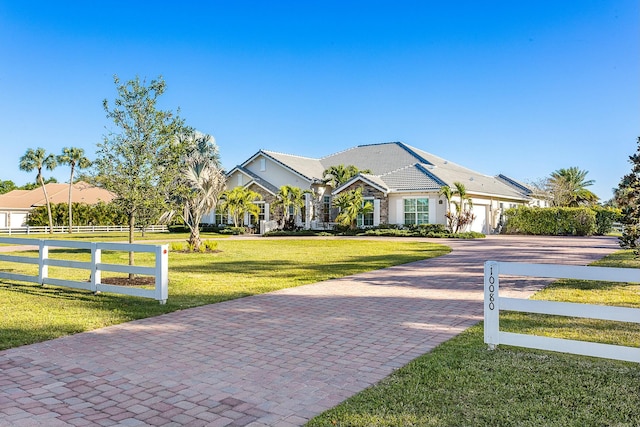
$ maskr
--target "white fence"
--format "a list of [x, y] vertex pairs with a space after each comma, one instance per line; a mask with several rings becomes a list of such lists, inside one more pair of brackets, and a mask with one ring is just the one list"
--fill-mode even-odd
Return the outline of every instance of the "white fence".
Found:
[[[25, 226], [23, 227], [0, 227], [0, 234], [6, 234], [10, 235], [17, 234], [40, 234], [49, 233], [49, 226]], [[129, 232], [129, 226], [72, 226], [72, 232], [77, 233], [115, 232]], [[152, 225], [144, 228], [144, 232], [168, 232], [168, 229], [166, 225]], [[68, 226], [54, 226], [52, 229], [54, 233], [66, 233], [70, 230]], [[143, 230], [137, 227], [136, 231], [141, 231]]]
[[597, 305], [545, 301], [499, 297], [499, 275], [554, 278], [558, 279], [567, 278], [613, 282], [640, 282], [640, 269], [595, 267], [487, 261], [484, 266], [484, 339], [491, 349], [500, 344], [510, 345], [628, 361], [640, 363], [640, 348], [522, 334], [499, 331], [499, 312], [503, 310], [595, 319], [636, 323], [640, 323], [640, 309]]
[[[38, 272], [37, 276], [0, 271], [0, 278], [37, 283], [43, 285], [47, 284], [88, 290], [95, 293], [104, 292], [110, 292], [155, 299], [164, 304], [168, 297], [168, 245], [152, 245], [117, 243], [105, 243], [19, 238], [0, 238], [0, 243], [34, 246], [38, 248], [39, 253], [37, 258], [13, 255], [0, 254], [0, 261], [30, 264], [38, 264]], [[155, 265], [151, 267], [101, 263], [101, 256], [102, 250], [129, 252], [146, 252], [155, 254]], [[155, 276], [155, 289], [149, 289], [121, 286], [101, 283], [101, 273], [104, 271]], [[86, 282], [82, 281], [66, 280], [48, 277], [48, 266], [90, 270], [90, 280]], [[90, 251], [92, 261], [74, 261], [49, 258], [49, 251], [50, 247], [81, 249]]]

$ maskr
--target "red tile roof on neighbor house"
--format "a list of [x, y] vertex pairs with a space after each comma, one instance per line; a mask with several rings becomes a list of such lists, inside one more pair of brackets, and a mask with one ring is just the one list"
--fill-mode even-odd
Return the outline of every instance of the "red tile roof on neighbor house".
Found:
[[[0, 196], [0, 209], [29, 209], [47, 204], [41, 186], [31, 190], [14, 190]], [[77, 203], [96, 204], [101, 201], [106, 203], [112, 201], [116, 196], [112, 193], [102, 188], [96, 187], [82, 181], [73, 184], [72, 195], [72, 202]], [[68, 203], [68, 197], [69, 185], [64, 183], [50, 183], [45, 185], [49, 197], [50, 203]]]

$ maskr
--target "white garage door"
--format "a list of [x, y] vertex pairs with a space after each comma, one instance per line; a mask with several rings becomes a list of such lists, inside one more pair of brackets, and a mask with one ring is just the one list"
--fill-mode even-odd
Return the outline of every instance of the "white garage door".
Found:
[[473, 213], [476, 215], [473, 223], [472, 222], [471, 231], [473, 231], [487, 234], [487, 215], [488, 205], [473, 205]]

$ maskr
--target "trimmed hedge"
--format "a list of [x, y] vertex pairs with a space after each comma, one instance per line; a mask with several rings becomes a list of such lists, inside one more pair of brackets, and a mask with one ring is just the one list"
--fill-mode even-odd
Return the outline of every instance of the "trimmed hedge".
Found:
[[611, 231], [613, 222], [617, 219], [619, 213], [616, 209], [599, 207], [585, 207], [570, 208], [566, 207], [549, 208], [529, 207], [518, 207], [509, 209], [504, 212], [507, 220], [502, 232], [506, 234], [551, 235], [565, 235], [586, 236], [596, 234], [602, 235]]

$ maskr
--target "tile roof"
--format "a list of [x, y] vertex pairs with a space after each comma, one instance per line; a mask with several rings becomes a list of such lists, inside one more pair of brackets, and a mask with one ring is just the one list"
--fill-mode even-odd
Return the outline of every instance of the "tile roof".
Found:
[[497, 195], [522, 200], [527, 198], [528, 194], [518, 187], [507, 183], [497, 177], [482, 174], [401, 142], [389, 142], [358, 146], [317, 159], [261, 150], [264, 154], [311, 181], [322, 179], [323, 171], [331, 166], [342, 165], [353, 165], [362, 171], [367, 169], [372, 172], [366, 177], [378, 176], [377, 185], [398, 191], [415, 191], [436, 190], [445, 185], [453, 186], [456, 181], [464, 184], [468, 192], [489, 195]]
[[[41, 187], [37, 187], [32, 190], [14, 190], [5, 194], [0, 195], [0, 208], [9, 209], [29, 209], [33, 207], [46, 205], [46, 203], [43, 191]], [[115, 198], [114, 194], [102, 188], [92, 186], [85, 182], [78, 182], [73, 185], [72, 198], [72, 202], [79, 203], [95, 204], [101, 201], [105, 202], [109, 202]], [[49, 183], [45, 185], [51, 203], [67, 203], [69, 186], [64, 183]]]
[[502, 174], [500, 174], [495, 177], [507, 184], [515, 187], [524, 193], [524, 194], [531, 195], [533, 192], [532, 188], [528, 187], [528, 186]]
[[326, 169], [318, 159], [311, 158], [287, 154], [264, 150], [260, 151], [273, 159], [311, 181], [322, 178], [324, 170]]
[[249, 176], [252, 180], [254, 182], [258, 185], [262, 186], [273, 194], [277, 194], [279, 190], [276, 186], [263, 179], [259, 176], [251, 171], [241, 166], [237, 166], [236, 169]]
[[389, 188], [397, 191], [416, 190], [438, 190], [445, 184], [430, 173], [425, 167], [420, 164], [412, 164], [394, 171], [389, 172], [380, 176], [380, 178]]

